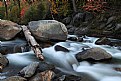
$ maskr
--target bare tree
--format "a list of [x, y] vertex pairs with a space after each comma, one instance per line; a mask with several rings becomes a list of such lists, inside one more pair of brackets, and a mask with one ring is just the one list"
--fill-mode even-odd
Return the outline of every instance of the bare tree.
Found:
[[3, 0], [5, 8], [6, 16], [7, 19], [8, 17], [8, 10], [6, 0]]
[[71, 0], [73, 5], [73, 8], [74, 12], [78, 12], [77, 11], [75, 0]]

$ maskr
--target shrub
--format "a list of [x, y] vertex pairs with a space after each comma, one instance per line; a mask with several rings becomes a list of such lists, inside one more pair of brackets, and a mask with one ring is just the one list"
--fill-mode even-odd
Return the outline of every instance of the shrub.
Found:
[[31, 21], [35, 20], [39, 20], [44, 19], [47, 13], [49, 7], [48, 6], [46, 0], [45, 1], [41, 1], [34, 3], [31, 5], [30, 6], [28, 9], [28, 10], [25, 11], [25, 14], [23, 14], [21, 20], [22, 18], [21, 23], [22, 24], [26, 24]]
[[5, 15], [5, 8], [4, 7], [0, 7], [0, 19], [3, 19]]

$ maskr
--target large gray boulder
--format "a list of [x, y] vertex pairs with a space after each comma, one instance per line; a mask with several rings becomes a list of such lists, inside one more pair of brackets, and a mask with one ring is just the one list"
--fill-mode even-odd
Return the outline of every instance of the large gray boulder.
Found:
[[67, 35], [68, 33], [66, 28], [65, 25], [60, 22], [59, 22], [55, 20], [41, 20], [37, 21], [33, 21], [29, 22], [29, 25], [28, 26], [30, 30], [35, 37], [37, 39], [42, 41], [53, 40], [62, 40], [62, 41], [67, 39]]
[[76, 54], [76, 57], [78, 61], [91, 59], [99, 61], [99, 60], [103, 60], [110, 59], [112, 58], [111, 54], [110, 54], [103, 49], [98, 47], [94, 47], [94, 48], [89, 49], [82, 52], [78, 52], [80, 53]]
[[19, 33], [21, 30], [20, 26], [17, 24], [13, 22], [6, 20], [0, 20], [0, 39], [5, 40], [9, 40], [15, 37], [17, 33]]

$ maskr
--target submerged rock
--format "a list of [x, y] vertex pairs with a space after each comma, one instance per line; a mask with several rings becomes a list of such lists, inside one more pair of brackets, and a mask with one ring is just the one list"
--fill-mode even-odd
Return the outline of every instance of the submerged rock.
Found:
[[28, 81], [24, 78], [19, 76], [12, 76], [8, 78], [2, 81]]
[[22, 30], [21, 29], [19, 25], [13, 22], [6, 20], [0, 20], [0, 39], [5, 40], [9, 40], [15, 37], [17, 34], [18, 33]]
[[9, 62], [7, 58], [0, 53], [0, 71], [2, 71], [2, 70], [8, 63]]
[[35, 72], [38, 66], [39, 66], [39, 62], [33, 62], [33, 63], [23, 68], [19, 73], [20, 76], [27, 77], [31, 77]]
[[94, 47], [94, 48], [89, 49], [82, 52], [78, 52], [80, 53], [76, 54], [76, 57], [78, 61], [91, 59], [99, 61], [99, 60], [103, 60], [110, 59], [112, 58], [111, 54], [110, 54], [103, 49], [102, 49], [98, 47]]
[[33, 21], [29, 22], [29, 28], [32, 33], [35, 37], [37, 39], [43, 41], [52, 40], [56, 40], [65, 41], [67, 39], [67, 35], [68, 33], [66, 28], [64, 24], [55, 20], [41, 20], [39, 21]]
[[111, 42], [108, 38], [104, 37], [103, 37], [99, 39], [95, 42], [95, 44], [100, 45], [110, 45], [111, 43]]
[[59, 51], [68, 52], [70, 51], [66, 48], [59, 45], [57, 45], [54, 47], [55, 51]]

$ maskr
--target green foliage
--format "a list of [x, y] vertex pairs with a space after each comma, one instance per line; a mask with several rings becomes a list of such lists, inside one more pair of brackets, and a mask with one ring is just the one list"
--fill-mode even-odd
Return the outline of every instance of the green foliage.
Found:
[[5, 15], [5, 8], [4, 7], [0, 7], [0, 19], [3, 19]]
[[8, 20], [12, 20], [11, 21], [19, 23], [19, 10], [17, 5], [13, 5], [13, 7], [12, 5], [10, 9], [9, 7], [8, 14]]
[[21, 21], [21, 24], [26, 24], [31, 21], [35, 20], [39, 20], [44, 18], [46, 15], [48, 8], [48, 4], [47, 6], [46, 0], [44, 1], [46, 2], [42, 1], [44, 2], [38, 2], [34, 4], [32, 4], [26, 12], [24, 16]]

